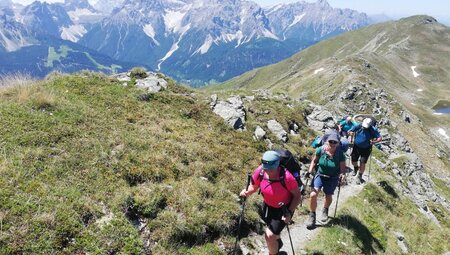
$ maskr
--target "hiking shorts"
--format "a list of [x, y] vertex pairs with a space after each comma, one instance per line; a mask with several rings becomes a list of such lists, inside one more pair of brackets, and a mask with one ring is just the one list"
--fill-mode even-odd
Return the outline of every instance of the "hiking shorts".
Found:
[[264, 203], [263, 210], [262, 214], [263, 212], [262, 218], [266, 224], [270, 231], [276, 235], [279, 235], [286, 225], [287, 224], [283, 221], [281, 219], [283, 215], [283, 212], [281, 208], [275, 208], [268, 205]]
[[318, 190], [320, 190], [322, 188], [324, 193], [327, 195], [333, 195], [336, 188], [338, 184], [339, 180], [339, 176], [333, 176], [329, 177], [321, 176], [320, 174], [316, 174], [316, 176], [314, 178], [314, 185], [313, 187]]
[[360, 158], [361, 163], [362, 163], [366, 164], [370, 155], [372, 150], [372, 146], [371, 146], [368, 148], [361, 148], [357, 146], [355, 144], [352, 151], [351, 158], [352, 162], [356, 162]]

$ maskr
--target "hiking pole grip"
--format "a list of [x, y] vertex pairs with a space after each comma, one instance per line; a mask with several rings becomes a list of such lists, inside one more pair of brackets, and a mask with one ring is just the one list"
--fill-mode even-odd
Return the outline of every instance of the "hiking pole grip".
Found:
[[[251, 181], [251, 177], [252, 177], [250, 172], [247, 173], [247, 179], [246, 190], [247, 192]], [[247, 197], [244, 197], [244, 202], [246, 198]]]

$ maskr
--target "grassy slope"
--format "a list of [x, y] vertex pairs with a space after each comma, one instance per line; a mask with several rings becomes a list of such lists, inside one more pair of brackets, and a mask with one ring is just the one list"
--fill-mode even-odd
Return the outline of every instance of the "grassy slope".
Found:
[[[372, 162], [371, 167], [371, 172], [378, 180], [376, 184], [367, 184], [359, 195], [343, 204], [339, 204], [340, 210], [336, 218], [331, 221], [328, 228], [321, 232], [318, 237], [307, 245], [306, 250], [310, 254], [403, 254], [397, 242], [397, 233], [401, 233], [405, 237], [404, 242], [408, 249], [408, 253], [421, 254], [443, 254], [450, 250], [450, 245], [447, 241], [450, 237], [450, 221], [447, 216], [446, 209], [440, 206], [434, 205], [430, 207], [442, 226], [437, 226], [424, 216], [408, 198], [396, 191], [397, 181], [391, 174], [392, 169], [389, 163], [386, 168], [382, 169]], [[374, 150], [374, 157], [386, 163], [387, 156], [377, 150]]]
[[[268, 110], [269, 114], [249, 114], [247, 131], [235, 132], [209, 109], [209, 101], [186, 96], [189, 91], [170, 82], [169, 91], [147, 95], [149, 102], [137, 99], [145, 92], [132, 86], [123, 87], [121, 83], [96, 74], [82, 73], [68, 76], [58, 76], [31, 86], [2, 89], [0, 95], [1, 134], [0, 181], [0, 219], [1, 225], [0, 254], [49, 254], [55, 252], [69, 254], [105, 254], [109, 253], [138, 254], [153, 252], [153, 254], [191, 254], [222, 253], [217, 242], [229, 249], [233, 244], [233, 236], [239, 211], [236, 194], [244, 187], [247, 172], [258, 164], [258, 160], [267, 145], [251, 140], [254, 127], [260, 124], [264, 129], [268, 119], [274, 116], [287, 128], [287, 120], [296, 120], [302, 128], [301, 136], [292, 138], [287, 146], [297, 153], [311, 152], [300, 142], [314, 135], [304, 127], [302, 105], [286, 108], [281, 101], [255, 100], [247, 105], [257, 112]], [[256, 227], [258, 217], [254, 211], [249, 213], [249, 222], [252, 228]], [[142, 229], [134, 226], [140, 218]]]

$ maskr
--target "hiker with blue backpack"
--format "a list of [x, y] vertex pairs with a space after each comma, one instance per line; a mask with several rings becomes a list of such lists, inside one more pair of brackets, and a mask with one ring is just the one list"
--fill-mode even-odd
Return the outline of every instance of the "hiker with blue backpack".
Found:
[[308, 178], [316, 172], [313, 178], [311, 187], [312, 187], [310, 195], [310, 210], [309, 217], [306, 223], [306, 227], [309, 229], [315, 228], [316, 218], [317, 196], [322, 188], [325, 195], [325, 201], [320, 221], [325, 222], [328, 220], [328, 214], [329, 208], [332, 202], [332, 196], [338, 184], [345, 182], [346, 165], [345, 162], [346, 158], [344, 152], [341, 148], [339, 135], [335, 132], [328, 134], [324, 143], [324, 144], [316, 149], [308, 171], [304, 177]]
[[[381, 142], [382, 138], [378, 130], [374, 126], [374, 121], [370, 118], [365, 118], [362, 123], [355, 126], [351, 129], [349, 131], [350, 136], [354, 137], [354, 143], [351, 155], [352, 164], [354, 168], [353, 175], [355, 176], [358, 174], [356, 181], [357, 184], [362, 184], [364, 181], [362, 177], [365, 170], [365, 166], [369, 158], [372, 151], [372, 145]], [[360, 164], [358, 167], [358, 158], [360, 160]]]
[[[247, 197], [256, 192], [260, 189], [263, 196], [264, 202], [263, 213], [262, 217], [267, 226], [265, 230], [265, 238], [270, 255], [278, 254], [280, 249], [283, 244], [280, 237], [280, 233], [291, 220], [294, 212], [301, 200], [301, 193], [298, 187], [298, 184], [295, 178], [287, 168], [280, 166], [281, 156], [277, 151], [266, 151], [263, 155], [262, 160], [262, 164], [257, 167], [252, 174], [251, 183], [247, 190], [243, 189], [240, 193], [240, 196]], [[283, 209], [281, 205], [286, 206], [287, 210]]]

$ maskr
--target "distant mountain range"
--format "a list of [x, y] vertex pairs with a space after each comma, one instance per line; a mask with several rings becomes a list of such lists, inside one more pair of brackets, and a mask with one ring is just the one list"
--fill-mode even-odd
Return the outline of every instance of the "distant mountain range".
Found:
[[[324, 0], [313, 3], [302, 2], [287, 4], [281, 4], [265, 9], [251, 1], [227, 0], [159, 0], [151, 1], [135, 0], [115, 1], [99, 1], [96, 5], [101, 11], [91, 6], [87, 0], [66, 0], [65, 2], [52, 4], [35, 2], [27, 6], [16, 5], [5, 1], [0, 14], [0, 50], [7, 55], [26, 46], [39, 45], [43, 47], [50, 37], [71, 41], [95, 51], [99, 54], [110, 57], [111, 61], [130, 62], [165, 73], [184, 83], [199, 86], [218, 81], [224, 81], [251, 69], [275, 63], [319, 41], [344, 32], [360, 28], [369, 24], [370, 20], [366, 14], [347, 9], [334, 9]], [[19, 64], [16, 71], [21, 71]]]

